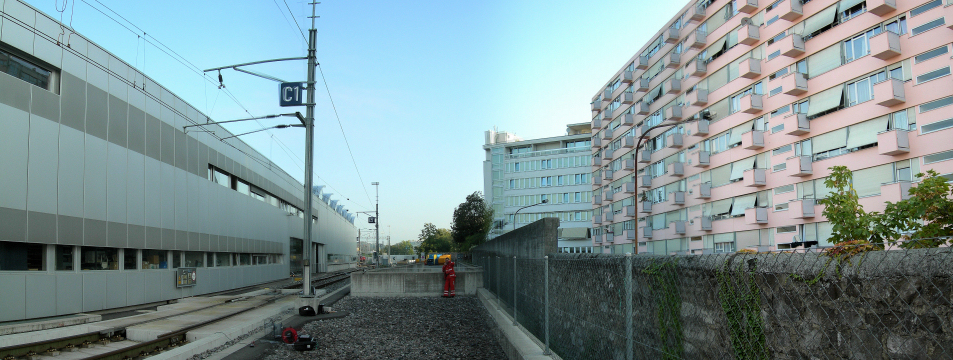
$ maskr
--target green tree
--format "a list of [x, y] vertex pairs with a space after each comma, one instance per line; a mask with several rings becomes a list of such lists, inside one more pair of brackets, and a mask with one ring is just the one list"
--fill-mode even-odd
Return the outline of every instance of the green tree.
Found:
[[[932, 169], [925, 174], [921, 173], [917, 175], [923, 180], [916, 186], [909, 189], [910, 198], [894, 203], [888, 202], [880, 226], [895, 229], [902, 229], [912, 232], [903, 239], [922, 239], [915, 242], [906, 242], [900, 247], [911, 248], [936, 247], [946, 243], [946, 239], [935, 239], [939, 237], [953, 236], [953, 202], [950, 198], [953, 192], [947, 180]], [[898, 234], [891, 240], [900, 239]]]
[[388, 249], [388, 253], [392, 255], [414, 255], [414, 248], [412, 244], [409, 240], [405, 240], [392, 245]]
[[824, 199], [817, 200], [819, 204], [826, 205], [823, 214], [832, 224], [832, 233], [829, 241], [834, 244], [854, 240], [871, 240], [871, 242], [883, 242], [885, 235], [881, 232], [874, 233], [872, 225], [881, 222], [876, 212], [866, 213], [859, 201], [858, 195], [852, 184], [852, 173], [846, 166], [835, 166], [830, 168], [832, 174], [825, 179], [825, 185], [833, 191]]
[[422, 254], [438, 252], [449, 252], [453, 250], [452, 236], [450, 230], [439, 228], [439, 229], [431, 223], [426, 223], [418, 238], [422, 241], [420, 246], [417, 249], [419, 254]]
[[485, 240], [487, 234], [491, 228], [493, 216], [493, 210], [485, 201], [481, 192], [477, 191], [467, 196], [465, 201], [456, 207], [453, 214], [453, 221], [451, 229], [453, 242], [457, 245], [457, 249], [467, 251], [474, 246], [482, 244]]

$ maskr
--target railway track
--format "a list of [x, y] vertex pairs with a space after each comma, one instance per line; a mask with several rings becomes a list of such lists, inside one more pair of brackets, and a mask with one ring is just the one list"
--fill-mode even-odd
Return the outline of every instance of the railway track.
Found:
[[[200, 311], [232, 303], [245, 298], [237, 298], [225, 302], [167, 316], [155, 318], [121, 327], [90, 332], [83, 334], [48, 340], [0, 348], [0, 359], [9, 360], [32, 359], [37, 356], [54, 356], [61, 352], [70, 352], [82, 348], [100, 345], [105, 345], [113, 342], [125, 340], [125, 333], [128, 328]], [[142, 359], [182, 345], [186, 343], [186, 334], [190, 331], [204, 327], [244, 313], [272, 304], [280, 299], [297, 294], [275, 294], [256, 305], [163, 334], [158, 335], [156, 339], [135, 344], [108, 352], [83, 358], [85, 360], [123, 360]], [[351, 273], [359, 269], [350, 269], [327, 274], [311, 282], [312, 287], [319, 289], [349, 279]], [[297, 282], [283, 287], [285, 289], [301, 288], [301, 283]]]

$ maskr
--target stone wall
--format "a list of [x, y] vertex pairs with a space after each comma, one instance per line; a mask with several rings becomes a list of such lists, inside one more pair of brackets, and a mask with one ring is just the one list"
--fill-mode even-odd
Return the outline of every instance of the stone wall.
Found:
[[[866, 252], [844, 259], [816, 253], [726, 254], [691, 256], [631, 256], [592, 254], [551, 254], [549, 260], [518, 259], [514, 281], [512, 260], [487, 259], [487, 288], [498, 294], [511, 314], [514, 292], [519, 323], [542, 341], [545, 337], [545, 273], [549, 274], [549, 334], [552, 349], [563, 358], [584, 359], [624, 359], [629, 340], [636, 359], [682, 358], [689, 359], [757, 358], [769, 359], [842, 358], [849, 359], [952, 358], [953, 348], [953, 252], [948, 248]], [[631, 301], [631, 337], [627, 331], [628, 301]]]

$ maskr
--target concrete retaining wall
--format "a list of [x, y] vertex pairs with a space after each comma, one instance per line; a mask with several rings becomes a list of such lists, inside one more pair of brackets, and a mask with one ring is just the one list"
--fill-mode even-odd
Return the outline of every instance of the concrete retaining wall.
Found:
[[473, 253], [481, 252], [496, 256], [505, 256], [509, 258], [516, 256], [520, 258], [540, 258], [558, 252], [557, 231], [560, 221], [556, 218], [545, 218], [507, 233], [474, 248]]
[[[356, 272], [351, 274], [351, 295], [359, 297], [416, 297], [439, 296], [443, 294], [444, 276], [439, 267], [428, 267], [421, 271], [420, 266], [407, 268], [404, 270], [398, 269], [383, 271]], [[472, 268], [457, 269], [457, 279], [455, 285], [456, 295], [475, 295], [478, 288], [483, 287], [483, 270]]]

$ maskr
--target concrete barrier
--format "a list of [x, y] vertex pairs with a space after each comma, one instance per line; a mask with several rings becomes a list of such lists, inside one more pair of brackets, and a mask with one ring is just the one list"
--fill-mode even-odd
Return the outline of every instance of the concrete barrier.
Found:
[[[432, 266], [419, 265], [413, 266], [351, 273], [351, 295], [358, 297], [416, 297], [439, 296], [443, 294], [444, 276], [439, 266]], [[457, 277], [455, 287], [456, 295], [476, 295], [477, 289], [483, 287], [483, 270], [478, 267], [459, 265], [456, 270]]]

